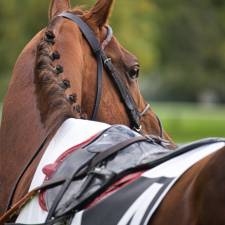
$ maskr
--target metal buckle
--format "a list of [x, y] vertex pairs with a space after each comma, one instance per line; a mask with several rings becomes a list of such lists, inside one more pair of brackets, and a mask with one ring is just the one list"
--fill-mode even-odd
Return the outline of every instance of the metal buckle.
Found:
[[104, 61], [105, 66], [106, 65], [110, 62], [110, 64], [112, 60], [110, 59], [112, 58], [106, 58]]
[[133, 130], [139, 133], [142, 131], [142, 126], [141, 124], [138, 128], [134, 127]]
[[144, 116], [151, 108], [149, 104], [147, 104], [142, 112], [139, 112], [140, 117]]

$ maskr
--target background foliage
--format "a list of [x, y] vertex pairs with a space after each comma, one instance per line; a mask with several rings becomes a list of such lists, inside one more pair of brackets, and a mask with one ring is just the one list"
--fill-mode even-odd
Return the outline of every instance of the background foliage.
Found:
[[[117, 0], [111, 21], [115, 34], [123, 45], [133, 52], [139, 57], [142, 67], [142, 73], [146, 75], [151, 75], [145, 87], [146, 93], [150, 99], [158, 100], [177, 101], [190, 101], [209, 100], [223, 102], [225, 101], [225, 87], [224, 89], [225, 73], [225, 1], [221, 0], [206, 0], [202, 1], [198, 0], [138, 0]], [[45, 0], [0, 0], [0, 79], [1, 85], [0, 100], [4, 95], [14, 62], [25, 44], [41, 29], [47, 24], [47, 14], [49, 1]], [[73, 5], [85, 4], [89, 6], [95, 2], [92, 0], [72, 0]]]
[[[152, 101], [166, 101], [212, 103], [225, 103], [225, 0], [219, 0], [121, 0], [117, 0], [113, 14], [110, 22], [119, 41], [128, 49], [137, 55], [142, 66], [142, 76], [140, 79], [142, 83], [142, 88], [147, 98]], [[48, 20], [47, 13], [50, 0], [0, 0], [0, 103], [6, 91], [11, 74], [12, 69], [17, 57], [27, 42], [41, 29], [46, 26]], [[165, 120], [167, 128], [172, 130], [175, 126], [167, 112], [171, 110], [167, 103], [166, 107], [156, 104], [156, 109]], [[221, 132], [214, 135], [225, 135], [225, 128], [223, 111], [224, 107], [218, 107], [219, 114], [214, 112], [215, 114], [208, 113], [207, 122], [212, 115], [217, 116], [222, 119], [217, 124], [220, 128]], [[71, 0], [73, 6], [83, 4], [90, 7], [95, 1], [93, 0]], [[193, 107], [188, 104], [190, 111], [182, 104], [176, 104], [175, 107], [191, 112], [196, 111], [196, 116], [198, 107]], [[198, 116], [206, 109], [200, 109]], [[189, 124], [194, 124], [197, 122], [192, 120]], [[174, 117], [178, 118], [176, 111]]]

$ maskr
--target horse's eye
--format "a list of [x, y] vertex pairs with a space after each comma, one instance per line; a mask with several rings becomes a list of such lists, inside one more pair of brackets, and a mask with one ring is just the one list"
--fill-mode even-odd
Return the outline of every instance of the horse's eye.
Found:
[[133, 66], [129, 71], [129, 77], [132, 79], [137, 79], [139, 76], [140, 67], [137, 65], [135, 66]]

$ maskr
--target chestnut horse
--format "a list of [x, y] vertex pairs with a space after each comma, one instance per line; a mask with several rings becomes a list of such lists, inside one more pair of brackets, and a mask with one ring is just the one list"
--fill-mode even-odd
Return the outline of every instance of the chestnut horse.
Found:
[[[95, 89], [89, 89], [96, 86], [96, 75], [97, 65], [90, 48], [77, 26], [70, 21], [62, 18], [58, 18], [50, 23], [47, 30], [52, 32], [41, 31], [27, 46], [18, 60], [14, 70], [14, 74], [5, 101], [0, 137], [1, 150], [1, 166], [5, 167], [0, 169], [1, 181], [1, 190], [0, 194], [1, 210], [3, 210], [11, 188], [23, 166], [47, 137], [41, 152], [29, 168], [29, 170], [24, 176], [17, 189], [14, 199], [18, 199], [25, 194], [30, 183], [31, 177], [48, 142], [54, 132], [67, 117], [73, 117], [77, 118], [84, 117], [91, 118], [95, 96]], [[156, 212], [149, 224], [154, 225], [225, 225], [224, 211], [225, 207], [225, 174], [225, 147], [219, 151], [210, 155], [197, 163], [183, 175], [169, 192]], [[113, 63], [132, 94], [137, 106], [140, 111], [146, 108], [146, 104], [141, 96], [137, 85], [138, 65], [135, 57], [122, 48], [114, 36], [106, 46], [105, 51], [108, 57], [112, 58]], [[126, 110], [120, 101], [117, 91], [104, 70], [103, 83], [103, 93], [98, 113], [97, 120], [112, 123], [121, 123], [130, 125]], [[105, 43], [107, 32], [106, 24], [112, 4], [112, 0], [99, 0], [91, 10], [86, 12], [77, 9], [72, 11], [80, 15], [92, 28], [101, 43]], [[152, 111], [147, 111], [141, 119], [144, 133], [159, 135], [161, 130], [157, 119]], [[50, 8], [50, 19], [66, 10], [70, 10], [70, 3], [65, 0], [54, 0]], [[164, 132], [163, 137], [169, 139]]]
[[[1, 154], [0, 163], [1, 167], [0, 174], [1, 185], [0, 198], [0, 215], [5, 209], [10, 197], [15, 201], [21, 198], [28, 190], [34, 172], [47, 145], [57, 129], [65, 119], [72, 117], [77, 118], [91, 119], [96, 97], [97, 75], [97, 63], [90, 47], [84, 38], [78, 26], [71, 21], [57, 16], [64, 11], [70, 11], [80, 16], [91, 28], [104, 49], [105, 53], [111, 60], [119, 76], [129, 91], [138, 111], [143, 112], [139, 118], [143, 133], [161, 136], [165, 139], [170, 140], [168, 136], [162, 129], [157, 117], [149, 107], [140, 93], [137, 79], [139, 72], [139, 64], [136, 57], [123, 48], [112, 34], [107, 22], [113, 4], [113, 0], [98, 0], [91, 10], [85, 11], [78, 8], [71, 9], [69, 0], [52, 0], [49, 11], [50, 25], [38, 33], [25, 48], [19, 57], [13, 71], [13, 75], [4, 103], [0, 135], [0, 150]], [[126, 109], [111, 79], [104, 69], [103, 74], [101, 100], [95, 120], [111, 124], [120, 124], [131, 125]], [[26, 165], [26, 172], [22, 175], [22, 179], [18, 180], [18, 178]], [[13, 186], [18, 183], [15, 193], [11, 194]], [[26, 162], [31, 162], [29, 166]]]

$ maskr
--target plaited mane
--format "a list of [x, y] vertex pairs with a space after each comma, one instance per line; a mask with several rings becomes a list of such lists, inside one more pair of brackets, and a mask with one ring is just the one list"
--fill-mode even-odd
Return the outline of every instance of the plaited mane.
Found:
[[[57, 61], [60, 57], [60, 55], [53, 47], [55, 43], [55, 36], [53, 32], [53, 27], [57, 21], [57, 17], [52, 20], [46, 29], [42, 39], [37, 47], [36, 59], [35, 74], [35, 79], [37, 99], [38, 106], [41, 116], [42, 122], [47, 129], [58, 124], [59, 125], [67, 118], [81, 118], [86, 119], [87, 115], [81, 112], [80, 106], [74, 108], [74, 104], [72, 104], [76, 102], [77, 95], [73, 95], [67, 96], [65, 90], [70, 87], [70, 81], [62, 80], [62, 76], [59, 75], [64, 72], [62, 65], [57, 65]], [[84, 9], [83, 7], [76, 7], [71, 11], [78, 15], [85, 15], [90, 16]], [[109, 42], [108, 38], [112, 39], [112, 33], [111, 28], [108, 28], [109, 31], [108, 36], [103, 43], [103, 49]], [[91, 17], [89, 19], [85, 18], [91, 22]]]
[[[45, 127], [49, 129], [52, 125], [56, 126], [61, 124], [66, 118], [87, 118], [87, 115], [81, 113], [80, 107], [73, 106], [78, 96], [74, 95], [67, 96], [65, 92], [66, 89], [69, 88], [70, 83], [65, 80], [62, 80], [60, 74], [63, 73], [63, 67], [56, 63], [60, 56], [58, 52], [55, 52], [53, 48], [55, 39], [55, 36], [53, 32], [53, 28], [57, 20], [57, 17], [50, 22], [42, 39], [37, 48], [36, 58], [35, 75], [35, 82], [36, 88], [37, 102], [41, 117], [41, 120]], [[77, 7], [71, 10], [74, 13], [80, 15], [84, 15], [85, 19], [91, 24], [97, 24], [100, 26], [105, 23], [106, 19], [109, 15], [111, 7], [107, 6], [110, 5], [112, 0], [109, 0], [106, 5], [104, 1], [98, 1], [92, 9], [86, 12], [83, 7]], [[96, 14], [98, 10], [103, 13], [101, 16], [97, 16]], [[109, 10], [99, 10], [104, 8], [106, 8]], [[55, 62], [53, 65], [53, 60]]]
[[35, 73], [35, 78], [37, 98], [38, 105], [40, 112], [43, 125], [48, 128], [54, 125], [61, 124], [66, 118], [70, 118], [72, 117], [76, 118], [78, 117], [74, 111], [72, 106], [71, 101], [75, 101], [76, 96], [72, 96], [66, 97], [65, 90], [71, 85], [66, 80], [62, 80], [60, 74], [63, 73], [63, 67], [60, 65], [53, 66], [53, 61], [60, 59], [60, 54], [56, 51], [53, 50], [55, 36], [51, 28], [51, 23], [46, 29], [44, 36], [39, 44], [37, 48], [36, 60]]

